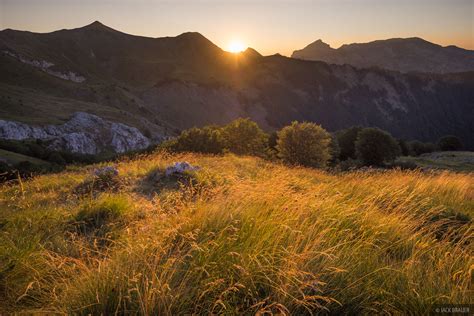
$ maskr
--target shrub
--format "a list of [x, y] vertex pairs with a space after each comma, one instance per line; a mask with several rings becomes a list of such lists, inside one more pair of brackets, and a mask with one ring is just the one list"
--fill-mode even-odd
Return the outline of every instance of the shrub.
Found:
[[437, 145], [438, 147], [441, 151], [457, 151], [462, 149], [463, 145], [459, 138], [455, 136], [449, 135], [447, 136], [441, 137], [438, 141]]
[[335, 132], [340, 149], [339, 159], [342, 160], [350, 159], [355, 159], [356, 157], [355, 143], [357, 139], [358, 133], [364, 128], [357, 126]]
[[59, 165], [64, 165], [66, 164], [66, 160], [63, 157], [59, 152], [52, 152], [48, 157], [48, 161], [55, 163]]
[[437, 150], [436, 145], [432, 143], [425, 143], [424, 146], [425, 146], [425, 150], [429, 153], [434, 152]]
[[36, 143], [30, 143], [32, 144], [28, 144], [29, 150], [30, 155], [37, 158], [44, 159], [47, 155], [47, 150], [42, 146]]
[[361, 167], [361, 165], [360, 161], [353, 159], [350, 158], [340, 162], [339, 163], [337, 166], [337, 168], [341, 171], [350, 171], [355, 170]]
[[263, 156], [265, 155], [268, 142], [268, 135], [254, 122], [247, 118], [245, 119], [240, 118], [233, 121], [224, 127], [222, 131], [225, 147], [229, 151], [239, 155], [250, 155]]
[[329, 133], [320, 126], [313, 123], [299, 123], [295, 121], [289, 126], [284, 127], [278, 134], [277, 146], [279, 157], [287, 163], [292, 164], [313, 167], [325, 167], [331, 156], [330, 149], [331, 137]]
[[24, 177], [29, 177], [35, 174], [38, 174], [44, 171], [42, 167], [38, 165], [34, 164], [29, 161], [20, 161], [16, 166], [16, 168], [20, 174]]
[[276, 131], [270, 133], [268, 138], [268, 142], [265, 155], [264, 158], [271, 161], [275, 161], [279, 160], [278, 155], [277, 147], [277, 142], [278, 136]]
[[108, 156], [112, 157], [114, 155], [112, 154], [106, 153], [102, 153], [98, 155], [87, 154], [75, 153], [63, 151], [59, 152], [58, 152], [63, 158], [66, 162], [67, 163], [68, 163], [90, 164], [99, 162], [103, 160]]
[[397, 161], [393, 163], [389, 166], [392, 168], [403, 170], [415, 170], [419, 167], [418, 166], [415, 162], [409, 161]]
[[329, 144], [329, 150], [331, 157], [329, 161], [329, 164], [333, 166], [339, 161], [340, 153], [340, 148], [336, 135], [331, 135], [331, 140]]
[[410, 148], [407, 142], [403, 139], [398, 139], [397, 141], [401, 151], [401, 155], [404, 156], [409, 156], [410, 154]]
[[177, 139], [169, 139], [159, 143], [158, 148], [158, 149], [162, 151], [166, 151], [171, 152], [178, 151], [177, 144]]
[[384, 162], [393, 161], [400, 153], [400, 149], [395, 139], [388, 133], [376, 128], [366, 128], [360, 131], [356, 141], [356, 150], [357, 156], [362, 163], [366, 165], [372, 165], [379, 166], [384, 164]]
[[171, 147], [178, 151], [185, 151], [205, 153], [210, 153], [217, 154], [223, 152], [223, 140], [220, 129], [216, 127], [212, 126], [207, 126], [203, 128], [193, 128], [183, 131]]
[[430, 143], [425, 143], [415, 140], [408, 143], [410, 149], [410, 153], [415, 156], [418, 156], [425, 153], [430, 153], [435, 151], [435, 145]]
[[278, 136], [277, 132], [271, 132], [268, 139], [268, 147], [271, 149], [277, 150], [276, 149], [277, 144]]

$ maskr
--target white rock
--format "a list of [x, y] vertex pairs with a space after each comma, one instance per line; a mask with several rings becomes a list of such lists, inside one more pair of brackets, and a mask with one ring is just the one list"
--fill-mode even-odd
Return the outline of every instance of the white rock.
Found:
[[42, 139], [51, 140], [50, 148], [56, 150], [63, 150], [76, 153], [89, 154], [96, 154], [109, 147], [119, 154], [127, 151], [144, 149], [150, 145], [149, 139], [142, 134], [138, 129], [124, 124], [111, 122], [92, 114], [81, 112], [75, 112], [69, 121], [62, 125], [50, 125], [42, 127], [36, 126], [32, 126], [18, 122], [0, 120], [0, 138], [20, 140], [27, 139]]
[[195, 171], [201, 169], [197, 166], [193, 166], [187, 162], [176, 162], [174, 165], [167, 167], [165, 171], [165, 175], [168, 176], [176, 174], [182, 174], [186, 172], [187, 171]]
[[94, 175], [98, 177], [114, 177], [119, 175], [118, 169], [116, 167], [112, 166], [104, 166], [106, 167], [99, 168], [94, 170]]
[[77, 133], [72, 133], [66, 134], [61, 138], [64, 140], [65, 144], [64, 148], [69, 151], [76, 153], [91, 154], [97, 154], [99, 151], [95, 142], [92, 135], [82, 132]]
[[31, 126], [23, 123], [11, 121], [0, 120], [0, 138], [19, 140], [27, 139], [32, 138], [39, 139], [43, 139], [49, 137], [45, 130], [39, 127]]
[[121, 153], [132, 150], [142, 149], [146, 148], [150, 145], [150, 141], [136, 128], [128, 126], [124, 124], [118, 123], [112, 123], [110, 129], [111, 135], [112, 137], [111, 144], [115, 151]]

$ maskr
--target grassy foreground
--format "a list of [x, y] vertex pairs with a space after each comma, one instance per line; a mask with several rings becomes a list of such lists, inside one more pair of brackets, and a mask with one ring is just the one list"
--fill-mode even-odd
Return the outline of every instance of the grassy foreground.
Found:
[[[474, 209], [474, 174], [424, 173], [417, 171], [382, 171], [335, 174], [303, 168], [290, 168], [255, 158], [229, 156], [217, 157], [186, 154], [173, 156], [156, 154], [118, 163], [119, 179], [103, 186], [90, 183], [92, 168], [72, 168], [59, 174], [41, 176], [21, 184], [4, 185], [0, 189], [0, 310], [80, 314], [155, 314], [168, 315], [198, 313], [254, 314], [259, 313], [312, 314], [326, 310], [332, 313], [429, 313], [433, 303], [472, 303], [473, 237], [472, 220]], [[167, 178], [160, 175], [165, 166], [177, 161], [187, 161], [202, 168], [182, 178]]]

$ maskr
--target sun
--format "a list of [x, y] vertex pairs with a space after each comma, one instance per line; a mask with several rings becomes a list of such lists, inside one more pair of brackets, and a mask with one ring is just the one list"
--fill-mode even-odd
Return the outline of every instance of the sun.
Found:
[[232, 53], [239, 53], [243, 51], [247, 48], [245, 44], [242, 41], [238, 40], [233, 40], [231, 41], [230, 41], [227, 47], [227, 50]]

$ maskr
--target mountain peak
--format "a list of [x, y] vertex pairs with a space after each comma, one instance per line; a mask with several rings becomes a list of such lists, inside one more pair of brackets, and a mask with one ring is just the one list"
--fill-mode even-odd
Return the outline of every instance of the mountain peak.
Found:
[[205, 48], [203, 47], [214, 49], [218, 49], [218, 47], [211, 41], [199, 32], [186, 32], [174, 37], [182, 43], [186, 45], [190, 45]]
[[417, 42], [421, 42], [426, 43], [426, 42], [430, 43], [430, 42], [422, 38], [418, 37], [412, 37], [404, 39], [407, 41]]
[[319, 39], [317, 40], [312, 43], [308, 45], [308, 47], [312, 47], [327, 48], [331, 48], [329, 44], [328, 44], [321, 40], [323, 39]]
[[251, 57], [262, 57], [262, 55], [256, 50], [250, 47], [248, 47], [244, 52], [243, 51], [244, 55]]
[[115, 31], [117, 31], [105, 25], [99, 21], [95, 21], [81, 28], [82, 29], [87, 29], [100, 30]]
[[99, 21], [97, 20], [93, 22], [89, 25], [92, 26], [96, 27], [99, 26], [106, 26]]
[[177, 38], [190, 39], [198, 40], [207, 39], [205, 36], [198, 32], [185, 32], [177, 36]]
[[300, 50], [295, 50], [292, 55], [293, 58], [307, 59], [311, 59], [310, 57], [315, 54], [318, 55], [324, 54], [323, 55], [329, 54], [336, 49], [331, 48], [330, 45], [322, 41], [322, 39], [318, 39]]

